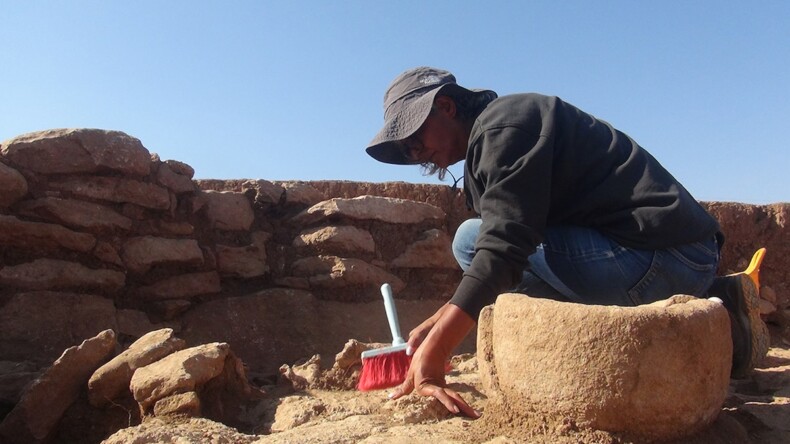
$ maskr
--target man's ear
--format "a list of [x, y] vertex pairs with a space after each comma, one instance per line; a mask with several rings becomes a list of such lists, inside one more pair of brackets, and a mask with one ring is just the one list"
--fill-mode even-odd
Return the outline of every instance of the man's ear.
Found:
[[439, 110], [448, 115], [448, 117], [453, 118], [455, 117], [457, 111], [455, 101], [451, 98], [447, 96], [441, 95], [437, 95], [434, 100], [434, 106]]

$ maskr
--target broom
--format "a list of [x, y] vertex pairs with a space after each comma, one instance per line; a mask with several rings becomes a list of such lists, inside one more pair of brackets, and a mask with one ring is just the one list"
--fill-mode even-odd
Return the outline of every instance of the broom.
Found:
[[362, 362], [362, 368], [358, 387], [359, 391], [365, 391], [389, 388], [400, 384], [405, 380], [411, 361], [411, 357], [406, 355], [407, 344], [401, 336], [396, 309], [393, 298], [391, 286], [387, 282], [380, 287], [384, 302], [386, 314], [393, 339], [392, 346], [366, 351], [361, 354]]

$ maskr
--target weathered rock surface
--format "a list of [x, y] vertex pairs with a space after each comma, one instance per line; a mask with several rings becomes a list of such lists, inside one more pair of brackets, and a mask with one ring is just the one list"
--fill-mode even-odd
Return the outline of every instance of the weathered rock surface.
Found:
[[0, 425], [0, 437], [5, 444], [21, 443], [29, 444], [46, 442], [66, 409], [75, 401], [90, 375], [110, 354], [115, 348], [115, 333], [111, 330], [106, 330], [93, 338], [83, 341], [81, 345], [69, 348], [26, 390], [20, 401]]
[[212, 227], [218, 230], [235, 231], [249, 230], [254, 220], [254, 215], [249, 201], [244, 194], [231, 192], [222, 192], [206, 191], [202, 193], [202, 197], [206, 199], [206, 214], [209, 222]]
[[190, 239], [173, 239], [150, 236], [144, 236], [130, 239], [124, 243], [121, 256], [126, 267], [133, 273], [146, 273], [152, 266], [165, 263], [179, 263], [189, 265], [201, 265], [204, 259], [203, 254], [196, 240]]
[[351, 285], [361, 285], [371, 287], [377, 287], [386, 282], [391, 284], [393, 291], [397, 292], [405, 288], [405, 283], [396, 276], [380, 268], [359, 259], [351, 258], [341, 258], [334, 256], [319, 256], [300, 259], [292, 265], [292, 273], [296, 276], [307, 277], [311, 288], [339, 288]]
[[[195, 191], [197, 187], [191, 178], [194, 173], [190, 166], [188, 171], [187, 169], [175, 167], [180, 171], [190, 173], [187, 175], [176, 172], [171, 166], [176, 161], [167, 161], [159, 166], [157, 173], [157, 182], [177, 194], [189, 193]], [[187, 167], [189, 165], [181, 164]]]
[[13, 216], [0, 215], [0, 245], [31, 249], [41, 249], [54, 250], [60, 248], [81, 252], [90, 251], [96, 244], [96, 238], [91, 234], [76, 232], [62, 226], [54, 224], [24, 221]]
[[277, 185], [281, 185], [285, 192], [286, 203], [293, 204], [299, 204], [311, 206], [325, 199], [324, 195], [309, 183], [301, 181], [286, 181], [284, 182], [273, 182]]
[[[0, 149], [0, 272], [14, 277], [0, 287], [0, 359], [16, 363], [30, 362], [36, 371], [59, 356], [62, 350], [109, 327], [115, 330], [124, 346], [149, 331], [170, 326], [190, 343], [228, 342], [254, 371], [256, 381], [270, 381], [282, 363], [298, 369], [303, 359], [320, 352], [327, 358], [350, 337], [379, 342], [390, 340], [378, 289], [382, 281], [405, 284], [395, 292], [404, 333], [420, 322], [451, 295], [461, 274], [450, 256], [448, 242], [459, 223], [472, 215], [465, 205], [461, 191], [450, 187], [397, 182], [369, 183], [342, 181], [191, 180], [195, 170], [182, 162], [161, 159], [122, 133], [97, 130], [60, 130], [18, 138], [11, 150], [6, 142]], [[758, 246], [769, 247], [761, 272], [761, 309], [770, 324], [775, 344], [790, 339], [790, 237], [787, 232], [788, 204], [756, 205], [711, 202], [703, 203], [719, 221], [726, 236], [720, 273], [741, 271]], [[61, 422], [73, 430], [56, 438], [66, 443], [100, 435], [98, 424], [126, 425], [130, 420], [124, 412], [110, 419], [118, 405], [96, 410], [83, 395]], [[779, 406], [777, 398], [763, 397], [758, 401], [744, 388], [737, 415], [762, 414]], [[125, 274], [124, 286], [98, 284], [103, 280], [81, 274], [85, 270]], [[209, 415], [232, 403], [215, 402], [205, 391], [197, 391], [201, 414]], [[351, 227], [371, 236], [319, 235], [315, 227]], [[330, 429], [347, 438], [374, 436], [354, 430], [354, 419]], [[311, 418], [311, 422], [351, 410], [322, 401], [328, 410]], [[293, 246], [307, 223], [316, 237], [303, 246]], [[29, 291], [49, 286], [65, 286], [73, 292]], [[281, 433], [282, 441], [301, 436], [296, 429]], [[396, 426], [381, 439], [398, 438]], [[411, 413], [395, 412], [396, 417], [411, 421]], [[10, 394], [21, 380], [11, 375]], [[312, 293], [282, 290], [281, 286], [308, 290]], [[162, 405], [180, 405], [177, 396]], [[12, 406], [0, 404], [0, 417]], [[105, 297], [80, 294], [88, 289]], [[354, 363], [342, 377], [355, 374]], [[380, 419], [363, 423], [374, 428]], [[516, 416], [517, 422], [534, 420]]]
[[0, 189], [4, 191], [0, 195], [0, 208], [7, 207], [18, 201], [27, 194], [28, 190], [27, 182], [22, 174], [16, 170], [0, 162]]
[[87, 177], [71, 178], [50, 181], [49, 186], [53, 189], [74, 195], [82, 198], [95, 199], [110, 202], [135, 204], [145, 208], [157, 210], [164, 210], [169, 209], [171, 204], [170, 195], [167, 189], [155, 184], [133, 179], [105, 176], [91, 176]]
[[142, 298], [159, 300], [166, 299], [188, 299], [200, 295], [217, 293], [221, 291], [220, 280], [219, 274], [215, 271], [207, 271], [209, 272], [192, 273], [174, 276], [165, 279], [148, 286], [143, 286], [138, 289], [138, 293]]
[[344, 253], [373, 253], [375, 250], [375, 243], [372, 236], [368, 231], [356, 228], [352, 226], [329, 226], [305, 230], [293, 241], [293, 247], [300, 247], [311, 246], [322, 252], [330, 251]]
[[317, 204], [304, 211], [294, 218], [295, 223], [307, 225], [320, 220], [336, 217], [342, 217], [354, 220], [376, 220], [396, 224], [417, 224], [427, 220], [442, 220], [446, 214], [439, 208], [432, 205], [420, 202], [399, 199], [370, 196], [361, 196], [352, 199], [334, 198]]
[[29, 290], [42, 290], [85, 289], [110, 293], [116, 292], [124, 285], [125, 279], [124, 273], [107, 269], [91, 269], [79, 263], [59, 260], [41, 258], [28, 263], [0, 268], [0, 284], [10, 287]]
[[158, 400], [154, 405], [153, 412], [154, 416], [159, 416], [178, 415], [190, 417], [201, 417], [201, 402], [197, 393], [193, 391], [175, 394]]
[[405, 252], [392, 261], [392, 266], [398, 268], [435, 268], [458, 269], [459, 267], [451, 252], [452, 239], [443, 231], [436, 229], [425, 231], [420, 239], [408, 247]]
[[150, 154], [140, 141], [121, 132], [95, 129], [55, 129], [25, 134], [3, 142], [0, 154], [6, 161], [29, 170], [44, 174], [91, 173], [111, 170], [135, 176], [143, 176], [149, 174], [151, 161]]
[[[190, 344], [199, 344], [219, 341], [228, 342], [236, 355], [256, 374], [277, 374], [279, 367], [285, 363], [291, 364], [317, 353], [329, 358], [343, 348], [347, 338], [356, 337], [373, 342], [392, 342], [380, 294], [375, 290], [373, 302], [351, 303], [319, 299], [306, 291], [279, 288], [265, 290], [239, 297], [232, 297], [208, 301], [199, 304], [184, 314], [183, 328], [178, 335]], [[402, 332], [407, 332], [423, 321], [426, 315], [435, 312], [444, 302], [436, 300], [416, 301], [396, 300]], [[474, 337], [459, 348], [465, 351], [471, 351], [474, 345]]]
[[181, 350], [151, 364], [135, 370], [130, 383], [130, 388], [136, 401], [140, 404], [143, 411], [149, 411], [158, 400], [174, 394], [192, 391], [221, 374], [229, 351], [229, 345], [225, 343], [212, 343]]
[[64, 292], [42, 291], [15, 293], [0, 309], [0, 355], [3, 359], [20, 361], [29, 360], [41, 365], [47, 365], [59, 356], [64, 349], [79, 344], [82, 338], [91, 337], [106, 329], [117, 330], [116, 311], [112, 301], [99, 296]]
[[266, 180], [259, 179], [257, 180], [249, 180], [242, 184], [242, 193], [246, 193], [247, 190], [255, 190], [255, 197], [254, 199], [257, 204], [277, 204], [281, 202], [285, 192], [284, 188], [276, 184]]
[[487, 393], [496, 397], [515, 415], [528, 416], [538, 413], [555, 418], [571, 418], [577, 424], [645, 439], [676, 439], [691, 435], [712, 423], [719, 413], [727, 394], [732, 351], [727, 311], [721, 305], [686, 295], [640, 307], [588, 306], [530, 298], [522, 295], [508, 294], [499, 297], [490, 314], [481, 315], [478, 340], [480, 367]]
[[103, 205], [72, 199], [64, 199], [52, 197], [47, 197], [23, 202], [19, 207], [19, 213], [26, 216], [41, 217], [60, 223], [74, 229], [101, 230], [122, 230], [127, 231], [132, 228], [132, 220]]
[[27, 361], [18, 362], [8, 361], [0, 361], [0, 404], [13, 405], [19, 401], [25, 387], [39, 376], [38, 368], [33, 362]]
[[129, 390], [129, 384], [136, 369], [148, 365], [185, 347], [185, 342], [174, 336], [173, 330], [169, 328], [150, 332], [141, 337], [126, 350], [96, 370], [91, 376], [88, 382], [88, 392], [89, 402], [96, 407], [103, 407]]
[[251, 245], [243, 247], [236, 247], [217, 245], [216, 248], [218, 270], [222, 276], [232, 276], [246, 278], [261, 276], [268, 270], [266, 263], [266, 253], [265, 249], [255, 245]]
[[174, 424], [160, 418], [153, 418], [133, 428], [121, 430], [105, 440], [103, 444], [155, 443], [201, 444], [205, 443], [230, 444], [250, 444], [257, 440], [256, 436], [242, 434], [231, 427], [203, 418], [193, 418]]

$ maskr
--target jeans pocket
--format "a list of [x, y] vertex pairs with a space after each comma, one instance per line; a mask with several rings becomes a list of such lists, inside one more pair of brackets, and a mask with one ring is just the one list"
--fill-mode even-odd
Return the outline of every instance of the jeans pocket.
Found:
[[668, 248], [667, 251], [676, 259], [684, 264], [691, 269], [702, 272], [706, 272], [716, 268], [718, 264], [718, 253], [715, 249], [715, 244], [710, 248], [701, 242], [696, 242], [676, 247]]
[[639, 281], [628, 291], [628, 295], [634, 305], [639, 305], [653, 301], [650, 300], [645, 300], [644, 295], [655, 292], [650, 290], [651, 286], [662, 267], [663, 257], [665, 253], [661, 251], [655, 251], [650, 266], [647, 271]]
[[638, 305], [653, 302], [664, 299], [676, 294], [685, 294], [697, 296], [702, 296], [714, 278], [718, 261], [716, 252], [702, 246], [691, 244], [675, 248], [655, 251], [651, 265], [646, 273], [628, 293], [629, 297], [633, 303]]

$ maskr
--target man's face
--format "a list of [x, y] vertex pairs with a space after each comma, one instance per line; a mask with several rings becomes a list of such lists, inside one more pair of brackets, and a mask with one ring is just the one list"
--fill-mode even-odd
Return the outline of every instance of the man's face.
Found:
[[406, 139], [402, 141], [406, 149], [406, 153], [413, 159], [417, 160], [421, 163], [432, 163], [440, 167], [445, 168], [465, 158], [466, 154], [468, 135], [460, 121], [455, 118], [456, 113], [455, 102], [444, 96], [437, 96], [433, 108], [423, 124], [417, 131]]

